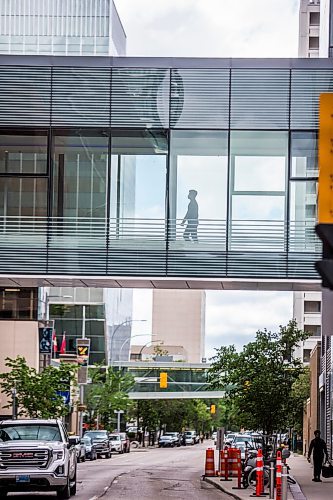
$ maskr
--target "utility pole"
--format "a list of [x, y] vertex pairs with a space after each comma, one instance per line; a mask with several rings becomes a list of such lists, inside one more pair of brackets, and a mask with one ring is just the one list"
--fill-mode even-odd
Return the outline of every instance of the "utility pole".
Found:
[[120, 432], [120, 428], [121, 414], [125, 413], [124, 412], [123, 410], [114, 410], [114, 413], [117, 414], [117, 430], [118, 434]]

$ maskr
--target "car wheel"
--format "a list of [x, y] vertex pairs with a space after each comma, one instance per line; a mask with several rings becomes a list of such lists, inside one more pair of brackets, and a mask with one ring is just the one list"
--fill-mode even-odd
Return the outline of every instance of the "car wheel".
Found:
[[82, 458], [82, 462], [85, 462], [86, 461], [86, 457], [85, 454]]
[[71, 495], [70, 488], [69, 478], [67, 478], [67, 482], [66, 486], [62, 488], [57, 491], [57, 498], [62, 499], [60, 500], [65, 500], [69, 499]]
[[130, 445], [127, 450], [127, 453], [130, 453]]
[[77, 485], [76, 476], [76, 472], [75, 475], [71, 483], [70, 488], [70, 494], [71, 496], [75, 496], [77, 491]]

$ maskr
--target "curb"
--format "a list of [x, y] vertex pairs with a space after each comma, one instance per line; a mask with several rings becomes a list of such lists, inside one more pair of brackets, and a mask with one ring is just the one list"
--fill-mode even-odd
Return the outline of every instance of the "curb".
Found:
[[208, 477], [203, 477], [202, 479], [209, 484], [213, 485], [216, 488], [227, 494], [231, 497], [236, 499], [237, 500], [243, 500], [242, 497], [241, 497], [236, 494], [231, 492], [227, 489], [222, 486], [222, 484], [217, 483], [210, 478]]

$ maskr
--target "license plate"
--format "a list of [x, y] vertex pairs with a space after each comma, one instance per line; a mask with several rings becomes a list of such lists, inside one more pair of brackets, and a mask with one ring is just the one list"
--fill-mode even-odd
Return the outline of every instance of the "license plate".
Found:
[[16, 483], [30, 483], [30, 476], [28, 475], [20, 475], [16, 476]]

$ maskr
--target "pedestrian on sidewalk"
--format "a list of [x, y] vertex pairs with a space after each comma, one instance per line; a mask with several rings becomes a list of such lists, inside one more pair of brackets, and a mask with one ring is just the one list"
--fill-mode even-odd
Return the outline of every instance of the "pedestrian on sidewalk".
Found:
[[321, 432], [317, 429], [314, 433], [315, 437], [311, 442], [310, 445], [307, 458], [310, 463], [310, 457], [313, 452], [313, 459], [314, 475], [313, 482], [321, 482], [320, 475], [321, 475], [322, 467], [324, 459], [324, 453], [328, 461], [328, 455], [326, 443], [320, 436]]

